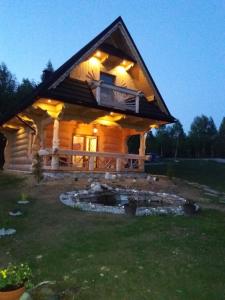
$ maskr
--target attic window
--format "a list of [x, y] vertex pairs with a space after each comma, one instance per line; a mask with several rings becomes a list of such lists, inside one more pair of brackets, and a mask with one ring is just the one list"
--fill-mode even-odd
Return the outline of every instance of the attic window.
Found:
[[104, 72], [100, 72], [100, 80], [101, 80], [105, 83], [107, 84], [114, 85], [115, 81], [115, 76]]

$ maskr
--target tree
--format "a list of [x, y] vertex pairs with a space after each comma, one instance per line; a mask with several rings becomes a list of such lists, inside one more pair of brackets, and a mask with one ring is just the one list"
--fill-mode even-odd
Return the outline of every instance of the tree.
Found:
[[189, 137], [190, 145], [192, 149], [192, 153], [193, 153], [195, 157], [200, 157], [213, 156], [214, 152], [215, 142], [217, 135], [217, 130], [214, 122], [212, 118], [208, 118], [207, 116], [203, 115], [195, 117], [191, 125], [191, 128], [189, 133]]
[[34, 81], [30, 81], [29, 79], [23, 79], [21, 84], [19, 84], [16, 92], [16, 97], [17, 101], [19, 101], [23, 99], [28, 95], [32, 93], [36, 87], [36, 85]]
[[156, 136], [155, 134], [158, 144], [158, 152], [162, 157], [171, 156], [171, 141], [169, 132], [170, 128], [164, 125], [162, 126], [156, 130]]
[[49, 74], [50, 76], [54, 71], [53, 65], [52, 64], [50, 60], [49, 60], [46, 65], [46, 66], [43, 71], [41, 77], [42, 82], [49, 78]]
[[218, 152], [219, 156], [224, 157], [225, 157], [225, 117], [223, 117], [223, 118], [220, 125], [218, 135]]
[[13, 105], [15, 101], [15, 94], [17, 87], [17, 83], [16, 78], [8, 69], [5, 63], [2, 63], [0, 66], [0, 117], [6, 113], [10, 110]]
[[172, 141], [172, 146], [175, 160], [177, 157], [178, 156], [183, 156], [184, 147], [185, 139], [186, 137], [184, 132], [183, 127], [180, 121], [178, 119], [178, 121], [171, 126], [170, 125], [169, 134]]

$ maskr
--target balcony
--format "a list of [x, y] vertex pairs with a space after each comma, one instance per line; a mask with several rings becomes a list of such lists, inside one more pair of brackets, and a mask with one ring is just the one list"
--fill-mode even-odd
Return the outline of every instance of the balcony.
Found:
[[140, 97], [143, 96], [142, 92], [138, 91], [109, 84], [105, 83], [102, 81], [97, 81], [93, 80], [91, 83], [91, 87], [94, 94], [99, 105], [103, 106], [116, 108], [124, 111], [129, 110], [134, 112], [139, 113], [139, 107]]

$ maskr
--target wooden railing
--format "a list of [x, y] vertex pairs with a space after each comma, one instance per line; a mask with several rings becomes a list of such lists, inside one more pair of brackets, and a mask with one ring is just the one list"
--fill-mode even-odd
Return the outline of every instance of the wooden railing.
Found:
[[98, 81], [92, 80], [91, 85], [92, 89], [96, 97], [96, 99], [99, 105], [103, 105], [104, 106], [118, 108], [124, 110], [130, 110], [139, 113], [139, 108], [140, 96], [143, 94], [139, 91], [137, 91], [130, 89], [113, 85], [107, 84], [102, 81]]
[[85, 151], [69, 150], [59, 149], [53, 153], [52, 149], [45, 149], [39, 151], [39, 155], [43, 157], [43, 169], [52, 169], [51, 161], [54, 157], [54, 160], [58, 160], [58, 167], [53, 169], [62, 170], [69, 170], [92, 171], [114, 171], [118, 172], [125, 171], [143, 171], [144, 167], [144, 161], [148, 159], [148, 156], [142, 156], [134, 154], [126, 154], [106, 152], [89, 152]]

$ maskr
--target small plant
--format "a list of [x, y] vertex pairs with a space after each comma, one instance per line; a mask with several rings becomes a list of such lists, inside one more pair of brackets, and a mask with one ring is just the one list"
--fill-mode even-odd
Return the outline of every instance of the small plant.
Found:
[[167, 166], [166, 174], [170, 180], [171, 179], [174, 177], [174, 172], [173, 167], [171, 163], [170, 162]]
[[23, 286], [27, 288], [31, 287], [31, 283], [32, 273], [30, 268], [27, 263], [26, 265], [22, 263], [18, 265], [14, 265], [10, 264], [4, 269], [0, 269], [0, 291], [4, 292], [14, 290]]
[[21, 199], [22, 201], [26, 201], [28, 197], [29, 196], [25, 193], [21, 193]]
[[34, 157], [33, 164], [33, 172], [34, 176], [37, 181], [37, 183], [41, 183], [40, 182], [43, 178], [42, 165], [42, 161], [41, 157], [37, 152]]

